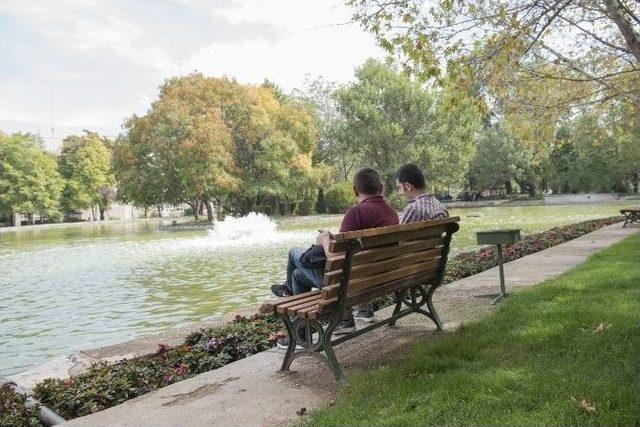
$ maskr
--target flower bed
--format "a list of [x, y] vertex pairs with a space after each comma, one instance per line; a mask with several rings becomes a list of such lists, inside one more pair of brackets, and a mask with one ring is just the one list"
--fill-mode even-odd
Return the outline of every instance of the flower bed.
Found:
[[237, 316], [231, 323], [190, 334], [181, 346], [171, 347], [159, 343], [156, 353], [108, 364], [103, 362], [94, 365], [85, 373], [65, 380], [57, 379], [46, 379], [36, 385], [34, 394], [40, 401], [66, 419], [70, 419], [100, 411], [141, 395], [173, 383], [222, 366], [272, 347], [282, 326], [281, 322], [272, 316], [255, 315], [250, 317]]
[[[65, 418], [69, 419], [97, 412], [170, 384], [222, 366], [272, 347], [281, 332], [282, 326], [279, 320], [272, 316], [255, 315], [250, 317], [237, 316], [231, 323], [197, 332], [186, 337], [183, 345], [172, 347], [159, 343], [156, 353], [114, 363], [100, 363], [92, 366], [87, 372], [69, 379], [46, 379], [36, 385], [34, 395], [44, 404]], [[555, 228], [539, 233], [524, 236], [520, 242], [506, 246], [502, 252], [507, 262], [570, 240], [605, 226], [621, 221], [623, 217], [610, 217]], [[449, 260], [444, 282], [451, 282], [480, 272], [497, 265], [497, 250], [491, 246], [475, 251], [457, 254]], [[0, 408], [17, 408], [9, 415], [23, 421], [6, 425], [31, 425], [32, 413], [24, 410], [19, 398], [3, 391], [0, 395]], [[377, 308], [386, 305], [383, 301], [378, 301]]]
[[[579, 237], [603, 227], [623, 220], [622, 215], [555, 227], [545, 231], [524, 236], [520, 241], [510, 245], [506, 245], [503, 249], [503, 256], [505, 263], [551, 247]], [[497, 250], [495, 246], [488, 246], [475, 251], [460, 253], [452, 257], [448, 262], [444, 279], [444, 283], [452, 282], [478, 273], [498, 265]]]
[[21, 426], [28, 427], [41, 425], [38, 417], [39, 411], [39, 407], [26, 407], [26, 399], [25, 395], [14, 392], [12, 388], [6, 384], [0, 387], [0, 426], [4, 427], [15, 426]]

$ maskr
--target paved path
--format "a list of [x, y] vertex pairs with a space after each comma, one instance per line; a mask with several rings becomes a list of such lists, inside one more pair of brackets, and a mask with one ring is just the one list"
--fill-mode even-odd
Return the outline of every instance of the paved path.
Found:
[[[312, 358], [297, 359], [291, 367], [297, 372], [277, 373], [284, 354], [276, 349], [267, 351], [153, 392], [104, 411], [71, 421], [65, 425], [112, 426], [138, 426], [143, 425], [166, 426], [276, 426], [298, 420], [301, 409], [309, 410], [321, 405], [329, 404], [338, 388], [331, 373], [325, 365]], [[506, 264], [507, 292], [528, 287], [557, 276], [584, 262], [588, 256], [619, 241], [635, 232], [640, 231], [640, 227], [621, 228], [620, 223], [596, 231], [571, 241]], [[399, 363], [413, 343], [421, 339], [438, 339], [442, 334], [435, 331], [432, 323], [424, 316], [412, 315], [400, 320], [395, 328], [384, 327], [338, 346], [335, 352], [347, 375], [359, 370]], [[499, 289], [497, 267], [444, 286], [435, 293], [434, 302], [448, 331], [454, 329], [462, 323], [474, 320], [492, 311], [490, 294], [495, 294]]]

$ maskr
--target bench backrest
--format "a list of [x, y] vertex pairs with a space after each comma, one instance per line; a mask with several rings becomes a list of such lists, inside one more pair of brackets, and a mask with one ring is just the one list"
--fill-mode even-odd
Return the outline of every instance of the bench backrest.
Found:
[[379, 296], [414, 287], [418, 284], [429, 284], [436, 287], [441, 284], [452, 235], [459, 229], [459, 216], [442, 219], [335, 234], [330, 244], [331, 252], [347, 252], [339, 256], [329, 258], [326, 265], [319, 312], [327, 312], [338, 306], [339, 300], [345, 299], [347, 305], [368, 301]]

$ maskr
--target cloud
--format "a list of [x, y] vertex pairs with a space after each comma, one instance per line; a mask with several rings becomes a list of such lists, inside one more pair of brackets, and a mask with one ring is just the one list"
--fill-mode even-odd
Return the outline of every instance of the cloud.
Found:
[[9, 122], [12, 129], [24, 122], [26, 131], [45, 131], [53, 121], [58, 128], [75, 129], [110, 128], [117, 133], [124, 118], [134, 113], [144, 113], [157, 94], [157, 89], [164, 79], [196, 70], [212, 75], [237, 77], [239, 81], [259, 83], [266, 77], [288, 89], [300, 84], [306, 74], [323, 74], [330, 78], [342, 79], [367, 57], [377, 52], [371, 37], [356, 26], [334, 27], [330, 25], [348, 20], [349, 13], [340, 0], [323, 1], [305, 0], [62, 0], [0, 1], [0, 128]]

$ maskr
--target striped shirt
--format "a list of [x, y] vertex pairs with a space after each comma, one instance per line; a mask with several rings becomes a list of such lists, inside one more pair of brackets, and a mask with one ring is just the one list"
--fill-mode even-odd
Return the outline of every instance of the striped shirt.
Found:
[[400, 219], [400, 224], [431, 220], [441, 218], [445, 218], [450, 215], [444, 205], [434, 197], [425, 193], [410, 201], [402, 213]]

